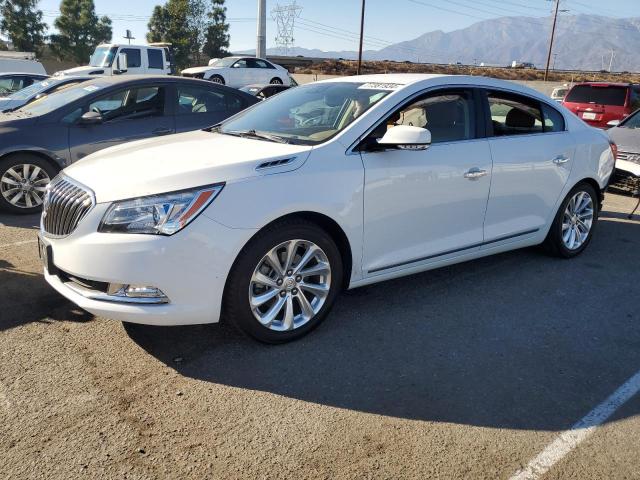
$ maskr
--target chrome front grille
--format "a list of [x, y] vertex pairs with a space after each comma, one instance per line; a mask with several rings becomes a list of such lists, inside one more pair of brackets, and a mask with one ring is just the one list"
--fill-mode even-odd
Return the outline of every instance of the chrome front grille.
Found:
[[617, 155], [617, 159], [619, 160], [623, 160], [638, 164], [640, 164], [640, 153], [633, 153], [621, 151], [619, 151]]
[[93, 193], [89, 190], [63, 176], [57, 176], [50, 184], [47, 190], [44, 201], [42, 219], [42, 227], [45, 233], [50, 236], [61, 237], [71, 234], [76, 228], [79, 223], [91, 209], [95, 203]]

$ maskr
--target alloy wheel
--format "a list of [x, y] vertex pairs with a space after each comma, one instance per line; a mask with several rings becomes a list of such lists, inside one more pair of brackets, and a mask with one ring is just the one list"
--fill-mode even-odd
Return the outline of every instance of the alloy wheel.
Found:
[[26, 163], [14, 165], [7, 169], [0, 179], [0, 192], [5, 200], [12, 205], [19, 208], [29, 208], [38, 207], [42, 205], [47, 185], [50, 181], [50, 177], [44, 169], [36, 165]]
[[562, 240], [566, 248], [570, 250], [575, 250], [581, 247], [585, 242], [589, 236], [593, 223], [594, 207], [594, 203], [589, 193], [583, 191], [579, 191], [571, 198], [566, 207], [563, 218], [562, 225]]
[[253, 272], [249, 287], [249, 301], [251, 310], [254, 316], [263, 326], [275, 331], [288, 331], [296, 329], [308, 323], [322, 308], [329, 294], [331, 285], [331, 267], [325, 252], [315, 243], [305, 240], [296, 239], [284, 242], [271, 249], [260, 261]]

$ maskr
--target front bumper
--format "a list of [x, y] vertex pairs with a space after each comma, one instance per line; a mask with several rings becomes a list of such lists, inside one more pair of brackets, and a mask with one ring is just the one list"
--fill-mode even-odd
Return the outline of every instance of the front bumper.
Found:
[[[44, 242], [51, 246], [53, 268], [44, 272], [46, 281], [61, 294], [82, 308], [95, 315], [128, 322], [155, 325], [181, 325], [219, 322], [224, 287], [229, 271], [238, 253], [256, 231], [249, 229], [231, 229], [201, 215], [183, 230], [171, 236], [98, 233], [97, 227], [109, 204], [97, 204], [80, 223], [75, 232], [64, 238], [49, 238], [41, 234]], [[119, 301], [94, 285], [100, 284], [125, 284], [152, 285], [162, 290], [168, 299], [168, 303], [150, 304], [123, 299]], [[70, 277], [81, 278], [84, 286], [70, 281]]]

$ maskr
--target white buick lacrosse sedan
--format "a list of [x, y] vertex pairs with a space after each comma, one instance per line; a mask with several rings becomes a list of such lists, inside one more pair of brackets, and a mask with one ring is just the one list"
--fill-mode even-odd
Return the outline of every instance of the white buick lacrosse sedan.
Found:
[[42, 217], [39, 245], [47, 281], [64, 296], [94, 314], [129, 322], [162, 325], [209, 323], [225, 318], [260, 341], [278, 343], [298, 338], [317, 326], [330, 310], [339, 291], [526, 246], [544, 244], [552, 253], [567, 258], [580, 254], [591, 240], [605, 189], [615, 163], [615, 148], [604, 133], [592, 128], [547, 97], [514, 83], [468, 76], [374, 75], [335, 79], [291, 89], [207, 130], [122, 145], [101, 151], [65, 169], [49, 186]]

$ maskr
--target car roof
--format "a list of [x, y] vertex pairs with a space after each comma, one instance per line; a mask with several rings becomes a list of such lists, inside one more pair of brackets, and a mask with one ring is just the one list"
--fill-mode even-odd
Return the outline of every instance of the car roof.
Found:
[[592, 81], [590, 82], [581, 82], [574, 84], [574, 87], [580, 85], [584, 85], [607, 86], [612, 86], [627, 87], [635, 85], [640, 85], [640, 84], [636, 83], [626, 82], [604, 82]]

